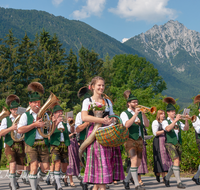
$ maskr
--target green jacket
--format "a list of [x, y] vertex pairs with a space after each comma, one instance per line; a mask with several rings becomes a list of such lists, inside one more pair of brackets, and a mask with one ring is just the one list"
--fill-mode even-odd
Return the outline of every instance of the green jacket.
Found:
[[[173, 128], [170, 132], [169, 130], [169, 132], [165, 131], [166, 137], [166, 142], [169, 143], [173, 143], [171, 144], [175, 145], [179, 142], [181, 144], [182, 144], [181, 131], [180, 121], [177, 122], [177, 123], [179, 127], [179, 131], [178, 136], [179, 140], [178, 142], [176, 134]], [[171, 121], [167, 119], [168, 124], [170, 125], [172, 122]]]
[[[142, 137], [144, 140], [144, 137], [143, 130], [145, 126], [143, 124], [142, 114], [141, 111], [138, 115], [138, 117], [140, 120], [141, 124], [139, 125], [138, 125], [134, 123], [128, 128], [129, 130], [129, 138], [131, 138], [135, 140], [138, 140], [139, 136], [139, 129], [140, 127]], [[127, 110], [125, 111], [124, 111], [127, 115], [129, 119], [131, 119], [133, 115], [132, 113]]]
[[[36, 132], [36, 128], [33, 128], [33, 129], [29, 131], [26, 133], [25, 134], [25, 143], [29, 145], [29, 146], [33, 146], [35, 141]], [[27, 115], [27, 125], [29, 125], [33, 123], [34, 119], [32, 115], [31, 116], [30, 112], [26, 112], [25, 114]], [[44, 138], [45, 143], [48, 147], [49, 141], [48, 143], [48, 138]]]
[[[5, 142], [8, 146], [12, 146], [14, 142], [11, 137], [11, 136], [10, 132], [6, 134], [5, 137]], [[7, 128], [11, 127], [12, 126], [12, 122], [9, 116], [7, 118], [6, 116], [7, 124]]]
[[[50, 141], [50, 145], [52, 145], [59, 146], [60, 144], [60, 138], [61, 134], [60, 130], [57, 129], [57, 126], [54, 132], [51, 136]], [[70, 141], [69, 136], [67, 125], [66, 123], [62, 123], [65, 129], [63, 133], [64, 137], [64, 142], [66, 146], [69, 146], [70, 145]]]

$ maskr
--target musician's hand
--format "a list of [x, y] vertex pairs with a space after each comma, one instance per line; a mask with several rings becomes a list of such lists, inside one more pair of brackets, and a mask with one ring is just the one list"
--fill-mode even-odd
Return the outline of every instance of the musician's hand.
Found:
[[68, 116], [67, 121], [69, 122], [74, 118], [69, 117]]
[[181, 119], [181, 115], [179, 114], [177, 114], [176, 117], [176, 119], [174, 120], [179, 121]]
[[41, 128], [45, 126], [45, 122], [43, 121], [41, 120], [43, 119], [40, 119], [36, 121], [35, 124], [36, 127]]
[[189, 120], [189, 116], [186, 112], [185, 116], [185, 120]]
[[103, 124], [108, 125], [110, 125], [112, 122], [112, 118], [110, 118], [107, 116], [103, 118]]
[[54, 122], [58, 119], [54, 116], [53, 115], [51, 119], [52, 121], [53, 122]]
[[12, 128], [12, 130], [17, 130], [17, 123], [16, 123], [11, 126]]
[[135, 108], [135, 114], [138, 115], [140, 111], [140, 108]]

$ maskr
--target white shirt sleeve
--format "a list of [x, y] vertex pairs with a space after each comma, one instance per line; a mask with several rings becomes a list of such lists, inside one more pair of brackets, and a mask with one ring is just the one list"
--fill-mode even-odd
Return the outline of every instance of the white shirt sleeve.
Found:
[[87, 98], [83, 101], [82, 106], [82, 111], [88, 111], [89, 105], [90, 105], [89, 98]]
[[185, 131], [184, 130], [185, 124], [184, 124], [180, 121], [181, 130]]
[[79, 112], [76, 117], [75, 124], [75, 130], [79, 125], [83, 124], [83, 122], [81, 118], [81, 112]]
[[167, 131], [164, 129], [169, 125], [167, 121], [168, 120], [164, 120], [162, 123], [162, 126], [163, 130]]
[[27, 124], [27, 117], [26, 113], [23, 113], [20, 118], [18, 125], [18, 128], [23, 127], [21, 126], [26, 126]]
[[124, 112], [123, 111], [120, 115], [120, 117], [124, 126], [125, 126], [126, 123], [129, 119], [126, 113]]
[[69, 132], [71, 133], [71, 129], [70, 128], [72, 127], [70, 127], [69, 123], [67, 123], [67, 127]]
[[156, 132], [158, 131], [159, 125], [158, 121], [156, 120], [155, 119], [152, 123], [152, 131], [154, 136], [156, 136]]
[[200, 133], [200, 119], [197, 117], [196, 121], [193, 123], [193, 128], [194, 126], [195, 130], [199, 135]]
[[8, 119], [4, 118], [1, 123], [0, 130], [1, 132], [3, 129], [7, 129], [7, 120]]

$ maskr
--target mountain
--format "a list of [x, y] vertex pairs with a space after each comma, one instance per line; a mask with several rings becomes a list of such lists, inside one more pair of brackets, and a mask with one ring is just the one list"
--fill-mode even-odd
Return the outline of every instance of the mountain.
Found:
[[199, 93], [200, 89], [199, 77], [200, 69], [200, 33], [198, 32], [187, 29], [185, 26], [177, 21], [170, 20], [166, 24], [158, 26], [159, 25], [154, 25], [151, 29], [146, 32], [133, 37], [124, 43], [138, 51], [141, 55], [145, 57], [152, 62], [153, 62], [155, 67], [157, 68], [167, 84], [167, 90], [162, 93], [179, 99], [182, 105], [188, 105], [188, 102], [192, 102], [191, 98]]
[[44, 29], [52, 35], [56, 34], [66, 50], [67, 54], [72, 47], [73, 52], [77, 53], [79, 49], [83, 46], [90, 50], [93, 49], [99, 54], [101, 58], [105, 57], [107, 53], [112, 57], [117, 54], [122, 54], [127, 53], [134, 54], [138, 54], [138, 52], [126, 45], [121, 43], [115, 39], [95, 29], [88, 25], [83, 22], [74, 20], [69, 20], [63, 17], [59, 16], [55, 16], [46, 12], [42, 11], [32, 10], [28, 10], [10, 9], [0, 8], [0, 38], [3, 38], [8, 32], [12, 28], [15, 37], [20, 39], [24, 37], [26, 31], [29, 38], [32, 40], [35, 38], [36, 33], [40, 33]]

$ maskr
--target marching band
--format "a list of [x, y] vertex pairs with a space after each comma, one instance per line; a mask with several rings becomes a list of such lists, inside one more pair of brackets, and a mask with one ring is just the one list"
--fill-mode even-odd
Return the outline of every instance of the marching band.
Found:
[[[30, 185], [31, 190], [41, 190], [39, 183], [45, 176], [48, 185], [52, 185], [57, 190], [63, 190], [60, 180], [63, 180], [65, 186], [68, 186], [67, 175], [70, 179], [69, 183], [72, 188], [75, 187], [72, 176], [76, 176], [80, 181], [83, 190], [88, 190], [88, 185], [93, 184], [92, 190], [103, 190], [108, 189], [111, 183], [117, 184], [117, 181], [123, 181], [124, 189], [130, 189], [129, 182], [134, 183], [136, 190], [146, 190], [145, 186], [141, 180], [140, 173], [147, 173], [141, 168], [141, 162], [144, 167], [146, 158], [145, 139], [145, 132], [150, 123], [146, 114], [148, 112], [156, 114], [156, 107], [148, 108], [144, 106], [138, 105], [138, 98], [132, 94], [130, 90], [127, 90], [123, 93], [126, 100], [127, 109], [120, 114], [120, 117], [116, 116], [113, 110], [113, 103], [108, 96], [104, 95], [105, 82], [102, 77], [97, 76], [92, 79], [89, 87], [82, 87], [78, 92], [78, 97], [82, 102], [82, 110], [77, 115], [75, 121], [73, 116], [67, 117], [63, 110], [57, 97], [52, 93], [44, 105], [41, 105], [41, 96], [44, 92], [44, 87], [38, 82], [33, 82], [28, 85], [28, 90], [31, 91], [29, 105], [23, 113], [19, 113], [20, 99], [17, 95], [11, 94], [6, 99], [6, 103], [9, 109], [4, 108], [0, 114], [1, 125], [0, 126], [0, 156], [3, 148], [3, 137], [5, 145], [5, 153], [9, 167], [9, 189], [14, 190], [21, 188], [17, 181], [23, 173], [23, 183]], [[181, 133], [189, 129], [188, 119], [192, 121], [195, 130], [196, 142], [200, 152], [200, 115], [191, 117], [184, 115], [176, 114], [175, 107], [176, 102], [172, 97], [168, 97], [163, 100], [167, 105], [166, 110], [167, 118], [165, 119], [165, 110], [158, 110], [156, 118], [152, 124], [152, 131], [154, 135], [153, 145], [154, 171], [157, 181], [160, 182], [160, 174], [166, 187], [170, 187], [170, 178], [173, 173], [177, 181], [177, 188], [186, 189], [180, 178], [180, 167], [182, 148], [182, 140]], [[130, 160], [130, 168], [125, 178], [123, 164], [120, 146], [124, 146]], [[200, 185], [200, 164], [196, 173], [192, 179], [197, 185]], [[195, 105], [200, 103], [200, 95], [197, 95], [194, 100]], [[80, 175], [80, 168], [85, 167], [83, 179]], [[179, 120], [185, 119], [185, 125]], [[200, 105], [198, 108], [200, 114]]]

